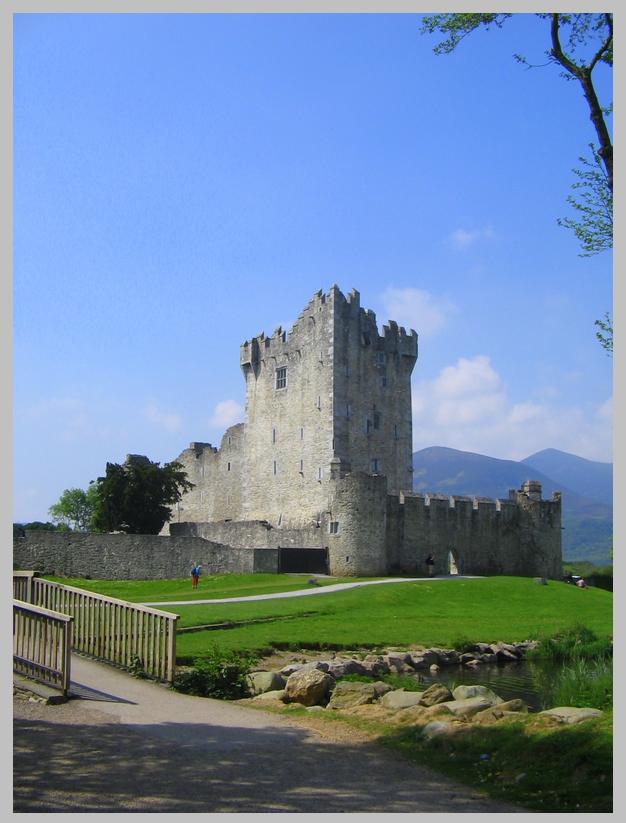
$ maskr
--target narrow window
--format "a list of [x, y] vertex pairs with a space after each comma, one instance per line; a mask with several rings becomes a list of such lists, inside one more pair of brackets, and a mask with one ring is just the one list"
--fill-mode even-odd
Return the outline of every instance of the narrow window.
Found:
[[301, 426], [300, 431], [300, 439], [303, 440], [304, 434], [304, 430]]
[[317, 398], [317, 402], [316, 404], [318, 409], [321, 409], [321, 396], [318, 396]]
[[273, 474], [276, 475], [277, 473], [277, 466], [276, 461], [273, 461]]
[[303, 474], [303, 461], [301, 458], [300, 463], [300, 470], [299, 468], [300, 474]]
[[320, 480], [321, 482], [323, 475], [323, 471], [322, 467], [318, 467], [318, 480]]
[[385, 362], [385, 353], [381, 351], [380, 350], [377, 354], [377, 359], [379, 364], [383, 365]]
[[229, 461], [227, 464], [227, 471], [231, 472], [231, 464]]
[[337, 534], [339, 530], [339, 525], [338, 521], [333, 521], [329, 523], [329, 533], [332, 534]]
[[374, 429], [380, 429], [380, 413], [376, 412], [374, 412], [373, 417], [373, 425]]
[[276, 389], [281, 389], [286, 388], [287, 382], [287, 367], [281, 367], [276, 369]]
[[350, 419], [350, 404], [348, 403], [346, 403], [345, 409], [345, 413], [346, 419]]
[[380, 462], [378, 458], [373, 458], [371, 461], [371, 472], [375, 474], [379, 472], [380, 464]]
[[272, 430], [272, 443], [276, 443], [276, 430], [274, 427]]
[[394, 424], [394, 436], [395, 440], [398, 440], [399, 438], [398, 425], [396, 424]]
[[381, 385], [382, 388], [386, 388], [387, 384], [387, 378], [386, 376], [382, 376], [380, 381]]
[[368, 418], [366, 421], [366, 432], [368, 435], [371, 431], [372, 427], [372, 421]]

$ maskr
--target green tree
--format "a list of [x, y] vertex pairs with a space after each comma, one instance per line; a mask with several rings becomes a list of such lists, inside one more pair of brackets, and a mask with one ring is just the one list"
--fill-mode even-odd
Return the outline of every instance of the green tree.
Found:
[[94, 491], [90, 489], [86, 491], [79, 488], [65, 489], [58, 501], [50, 507], [48, 511], [55, 523], [60, 523], [79, 531], [85, 531], [89, 529], [95, 505]]
[[[612, 110], [612, 105], [604, 106], [600, 103], [595, 87], [594, 72], [600, 65], [613, 67], [613, 17], [611, 13], [587, 14], [541, 13], [537, 15], [549, 28], [548, 63], [560, 67], [563, 79], [577, 82], [581, 89], [597, 139], [597, 146], [591, 145], [592, 163], [582, 157], [583, 169], [573, 169], [578, 179], [572, 186], [578, 196], [570, 195], [567, 200], [577, 214], [573, 217], [558, 219], [559, 225], [572, 229], [582, 248], [582, 256], [588, 256], [613, 247], [613, 148], [606, 117]], [[453, 51], [464, 38], [480, 27], [502, 27], [513, 13], [445, 13], [423, 16], [422, 21], [422, 34], [440, 33], [446, 38], [433, 48], [436, 54], [447, 54]], [[612, 323], [607, 313], [605, 321], [594, 321], [601, 330], [595, 335], [607, 352], [611, 354], [613, 336]], [[526, 58], [518, 54], [514, 58], [531, 68]]]
[[158, 534], [171, 515], [171, 506], [180, 500], [183, 494], [194, 486], [186, 479], [186, 473], [179, 462], [166, 463], [162, 466], [142, 456], [129, 455], [124, 464], [107, 463], [105, 477], [99, 477], [94, 484], [96, 503], [93, 518], [94, 526], [105, 532], [118, 531], [137, 534]]

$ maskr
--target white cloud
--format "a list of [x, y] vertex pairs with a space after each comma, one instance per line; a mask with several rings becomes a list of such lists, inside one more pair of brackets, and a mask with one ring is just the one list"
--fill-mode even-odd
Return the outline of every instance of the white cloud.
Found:
[[150, 402], [144, 411], [145, 418], [153, 424], [170, 432], [176, 432], [180, 430], [182, 422], [180, 415], [174, 412], [167, 412], [159, 409], [155, 402]]
[[456, 305], [444, 300], [435, 300], [428, 291], [412, 288], [398, 289], [390, 287], [380, 296], [387, 319], [391, 319], [408, 330], [413, 329], [418, 332], [421, 338], [430, 337], [444, 327], [447, 323], [449, 315], [457, 311]]
[[449, 237], [450, 242], [453, 247], [459, 250], [464, 250], [480, 240], [486, 240], [493, 239], [495, 235], [493, 228], [488, 225], [481, 229], [473, 230], [468, 230], [463, 228], [459, 228], [452, 232]]
[[538, 402], [532, 398], [516, 402], [510, 397], [507, 388], [487, 357], [479, 355], [472, 358], [461, 358], [455, 365], [444, 368], [434, 380], [417, 382], [413, 391], [413, 430], [415, 450], [436, 445], [484, 454], [505, 459], [521, 459], [541, 449], [551, 447], [595, 460], [612, 461], [612, 404], [610, 399], [601, 404], [568, 406], [553, 402], [550, 397]]
[[240, 404], [233, 400], [227, 400], [217, 403], [214, 409], [213, 414], [209, 420], [209, 425], [218, 428], [227, 428], [242, 420], [244, 412], [243, 408]]

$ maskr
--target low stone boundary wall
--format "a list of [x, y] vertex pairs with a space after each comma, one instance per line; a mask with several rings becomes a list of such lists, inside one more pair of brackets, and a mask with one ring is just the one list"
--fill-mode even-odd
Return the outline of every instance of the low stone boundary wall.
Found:
[[35, 570], [48, 575], [102, 579], [171, 579], [189, 576], [193, 563], [201, 563], [203, 574], [232, 573], [277, 572], [278, 566], [278, 553], [276, 549], [251, 548], [236, 548], [191, 535], [174, 536], [79, 533], [31, 530], [13, 538], [13, 558], [14, 568]]

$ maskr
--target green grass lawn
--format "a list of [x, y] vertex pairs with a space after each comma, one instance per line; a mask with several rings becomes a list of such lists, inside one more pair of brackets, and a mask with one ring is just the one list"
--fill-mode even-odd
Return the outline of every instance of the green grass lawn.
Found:
[[[301, 590], [313, 588], [308, 582], [312, 575], [268, 574], [258, 574], [245, 575], [233, 574], [211, 575], [202, 575], [197, 590], [191, 589], [191, 578], [167, 580], [98, 580], [79, 578], [65, 578], [46, 576], [46, 579], [95, 592], [100, 594], [133, 602], [161, 602], [165, 603], [178, 600], [210, 599], [236, 597]], [[316, 578], [320, 586], [375, 578], [323, 578]]]
[[[311, 588], [307, 576], [260, 574], [256, 575], [222, 575], [202, 578], [198, 592], [192, 590], [189, 580], [125, 581], [103, 581], [55, 578], [62, 582], [134, 602], [161, 601], [164, 609], [179, 614], [179, 629], [228, 622], [238, 624], [231, 628], [180, 633], [177, 640], [177, 653], [180, 660], [203, 656], [214, 643], [225, 649], [256, 651], [269, 648], [370, 648], [378, 646], [456, 646], [460, 640], [485, 641], [519, 641], [549, 635], [576, 624], [583, 624], [600, 636], [612, 635], [612, 593], [595, 587], [584, 590], [555, 580], [540, 586], [529, 578], [500, 577], [392, 583], [310, 596], [242, 603], [181, 606], [167, 605], [169, 601], [181, 599], [224, 598]], [[319, 582], [327, 584], [356, 578], [324, 578]]]
[[552, 581], [544, 587], [527, 578], [496, 577], [472, 580], [441, 580], [380, 585], [299, 598], [219, 605], [176, 606], [171, 608], [180, 616], [179, 628], [231, 621], [236, 622], [270, 618], [263, 622], [244, 624], [231, 628], [180, 634], [177, 641], [178, 656], [185, 659], [203, 655], [212, 643], [228, 649], [256, 651], [267, 648], [363, 648], [379, 646], [456, 646], [461, 639], [477, 641], [519, 641], [553, 634], [558, 630], [582, 623], [600, 636], [612, 635], [612, 593], [598, 589], [581, 590], [564, 583]]

